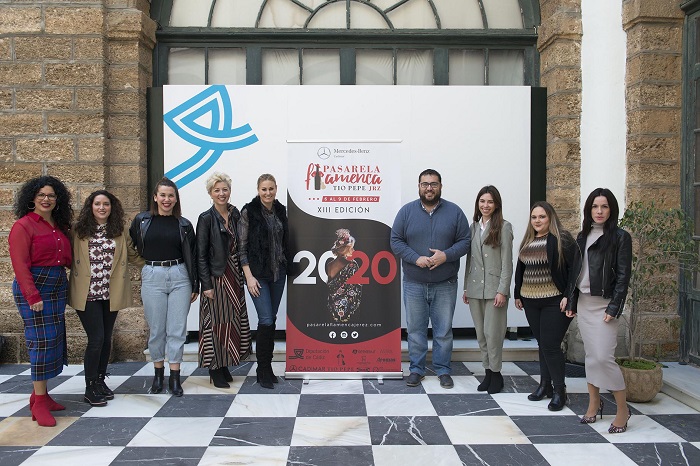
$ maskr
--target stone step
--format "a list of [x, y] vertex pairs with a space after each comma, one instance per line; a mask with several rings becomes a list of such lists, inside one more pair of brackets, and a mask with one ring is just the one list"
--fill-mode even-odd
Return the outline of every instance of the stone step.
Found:
[[[510, 340], [506, 339], [504, 342], [503, 361], [515, 362], [516, 361], [538, 361], [538, 356], [537, 343], [535, 339], [526, 340], [522, 339], [516, 340]], [[480, 361], [481, 359], [477, 340], [474, 338], [454, 338], [452, 361]], [[183, 361], [194, 362], [198, 361], [198, 343], [193, 342], [185, 345]], [[275, 343], [273, 361], [285, 361], [286, 342], [282, 340], [276, 340]], [[402, 361], [408, 361], [408, 357], [407, 342], [402, 340]], [[150, 361], [148, 348], [143, 352]], [[429, 359], [432, 345], [429, 340]], [[254, 350], [250, 360], [255, 360]]]

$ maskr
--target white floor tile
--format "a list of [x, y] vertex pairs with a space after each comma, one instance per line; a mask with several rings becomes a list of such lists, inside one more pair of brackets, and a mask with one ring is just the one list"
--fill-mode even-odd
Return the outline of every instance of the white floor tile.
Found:
[[115, 398], [109, 401], [106, 407], [91, 407], [82, 417], [98, 417], [102, 418], [117, 417], [153, 417], [170, 398], [170, 395], [164, 394], [155, 395], [137, 394], [127, 394], [125, 395], [115, 394]]
[[440, 386], [440, 382], [437, 376], [426, 376], [424, 380], [421, 382], [426, 393], [431, 394], [474, 394], [481, 393], [476, 390], [480, 382], [473, 376], [453, 376], [452, 377], [455, 386], [449, 390]]
[[247, 465], [286, 466], [289, 453], [289, 447], [277, 446], [258, 446], [254, 447], [246, 446], [238, 446], [228, 447], [216, 446], [207, 448], [198, 466], [240, 465]]
[[452, 445], [385, 445], [381, 446], [373, 446], [372, 449], [375, 466], [394, 466], [398, 465], [407, 466], [451, 466], [463, 464]]
[[291, 442], [291, 446], [338, 446], [371, 445], [368, 418], [363, 416], [356, 417], [329, 417], [325, 418], [313, 417], [305, 417], [297, 418], [296, 420]]
[[421, 394], [407, 394], [383, 395], [367, 394], [365, 397], [365, 403], [368, 416], [436, 416], [437, 414], [428, 396]]
[[295, 417], [297, 413], [300, 395], [292, 394], [260, 395], [254, 394], [240, 394], [235, 397], [231, 406], [226, 414], [226, 417]]
[[233, 376], [233, 382], [228, 382], [231, 388], [218, 388], [211, 384], [210, 383], [209, 376], [190, 376], [182, 382], [183, 391], [187, 395], [220, 394], [237, 394], [245, 380], [245, 376]]
[[615, 434], [609, 434], [608, 429], [615, 416], [604, 416], [604, 419], [589, 425], [602, 435], [611, 443], [673, 443], [682, 442], [685, 440], [652, 419], [644, 415], [632, 416], [628, 422], [628, 429], [625, 433]]
[[91, 447], [73, 446], [46, 446], [41, 448], [35, 453], [22, 463], [22, 466], [73, 466], [77, 464], [84, 464], [92, 466], [108, 466], [119, 454], [123, 449], [123, 447], [102, 446]]
[[302, 394], [362, 394], [364, 393], [362, 380], [310, 380], [308, 384], [302, 384]]
[[170, 446], [175, 447], [198, 446], [208, 446], [221, 424], [223, 417], [190, 417], [184, 418], [168, 417], [152, 418], [127, 445], [131, 447], [146, 446], [159, 447]]
[[690, 407], [662, 393], [658, 393], [654, 399], [646, 403], [634, 403], [630, 402], [629, 404], [637, 410], [646, 415], [661, 414], [697, 414], [697, 411]]
[[[505, 376], [527, 376], [527, 373], [514, 363], [512, 362], [502, 362], [501, 374]], [[475, 375], [481, 376], [485, 375], [485, 370], [481, 362], [464, 362], [467, 368]]]
[[0, 394], [0, 417], [8, 417], [25, 407], [29, 405], [29, 395], [25, 394], [19, 394], [9, 393], [7, 394]]
[[503, 416], [441, 416], [440, 419], [450, 439], [452, 444], [527, 444], [531, 443], [529, 440], [509, 417]]
[[612, 444], [600, 443], [594, 443], [592, 444], [537, 444], [535, 446], [551, 466], [580, 466], [603, 465], [628, 466], [635, 466], [634, 462]]
[[566, 406], [560, 411], [548, 411], [548, 405], [551, 400], [547, 398], [535, 402], [528, 400], [526, 393], [500, 393], [491, 395], [494, 399], [508, 416], [539, 416], [576, 415]]

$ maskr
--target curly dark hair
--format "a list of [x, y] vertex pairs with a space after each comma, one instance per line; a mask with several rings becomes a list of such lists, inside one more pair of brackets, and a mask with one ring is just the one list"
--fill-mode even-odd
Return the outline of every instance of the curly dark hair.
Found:
[[74, 227], [77, 234], [80, 239], [88, 238], [92, 236], [96, 233], [98, 224], [95, 219], [92, 206], [94, 201], [97, 196], [102, 195], [108, 198], [111, 204], [111, 212], [107, 221], [106, 234], [107, 238], [115, 238], [122, 235], [125, 223], [124, 211], [120, 201], [115, 195], [105, 190], [97, 190], [90, 194], [86, 199], [77, 219]]
[[51, 214], [51, 216], [56, 226], [65, 234], [69, 233], [73, 216], [73, 210], [71, 206], [71, 194], [63, 183], [55, 177], [49, 176], [41, 176], [29, 180], [20, 188], [14, 206], [14, 213], [17, 219], [21, 218], [34, 210], [34, 200], [40, 189], [46, 186], [52, 187], [57, 197], [55, 206]]

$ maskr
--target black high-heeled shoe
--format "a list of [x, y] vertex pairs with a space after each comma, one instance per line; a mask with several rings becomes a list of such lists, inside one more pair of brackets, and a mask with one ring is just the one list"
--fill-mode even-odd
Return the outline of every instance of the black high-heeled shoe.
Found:
[[228, 368], [229, 367], [223, 366], [221, 369], [223, 375], [226, 382], [232, 382], [233, 380], [233, 378]]
[[608, 430], [608, 433], [613, 434], [623, 433], [626, 432], [628, 426], [628, 422], [631, 417], [632, 414], [630, 409], [628, 405], [628, 416], [627, 421], [624, 426], [615, 426], [612, 422]]
[[218, 369], [209, 369], [210, 381], [210, 385], [213, 381], [213, 383], [216, 388], [230, 388], [230, 385], [226, 382], [224, 374], [221, 368]]
[[595, 414], [591, 417], [589, 417], [584, 414], [580, 419], [580, 423], [584, 424], [588, 424], [595, 423], [596, 421], [597, 416], [600, 415], [601, 420], [603, 416], [602, 414], [604, 405], [604, 403], [603, 399], [600, 399], [599, 409], [598, 410], [596, 414]]

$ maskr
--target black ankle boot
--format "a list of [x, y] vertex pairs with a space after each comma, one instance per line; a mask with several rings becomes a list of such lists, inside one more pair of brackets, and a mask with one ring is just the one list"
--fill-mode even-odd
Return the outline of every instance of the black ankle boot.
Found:
[[493, 373], [490, 369], [486, 369], [485, 372], [485, 376], [482, 382], [478, 385], [477, 390], [477, 391], [484, 392], [482, 391], [487, 391], [489, 386], [491, 382], [491, 378]]
[[487, 391], [490, 394], [500, 393], [504, 386], [504, 381], [503, 377], [500, 372], [495, 372], [495, 370], [492, 374], [491, 380], [487, 390]]
[[155, 367], [155, 374], [153, 379], [152, 386], [150, 392], [152, 394], [157, 394], [162, 393], [163, 389], [164, 377], [164, 367], [159, 367], [161, 368]]
[[539, 401], [546, 397], [551, 399], [553, 395], [553, 387], [550, 379], [546, 379], [542, 378], [539, 385], [535, 391], [528, 396], [528, 400], [533, 401]]
[[230, 386], [227, 382], [224, 375], [223, 371], [220, 367], [219, 369], [209, 369], [210, 383], [214, 382], [213, 383], [215, 387], [220, 388], [230, 388]]
[[184, 394], [183, 389], [181, 385], [180, 378], [180, 370], [172, 370], [171, 368], [168, 384], [170, 393], [174, 396], [180, 397]]
[[567, 403], [568, 399], [565, 385], [554, 387], [554, 390], [552, 399], [547, 408], [551, 411], [558, 411], [562, 410]]
[[221, 371], [223, 375], [226, 382], [232, 382], [233, 380], [232, 376], [228, 368], [229, 367], [223, 366], [221, 369]]
[[96, 383], [101, 392], [105, 398], [105, 399], [110, 400], [114, 399], [114, 395], [113, 391], [109, 389], [105, 382], [106, 373], [99, 373]]
[[107, 405], [107, 400], [105, 399], [96, 383], [97, 379], [86, 379], [86, 388], [84, 396], [84, 401], [88, 402], [92, 406], [100, 407]]

